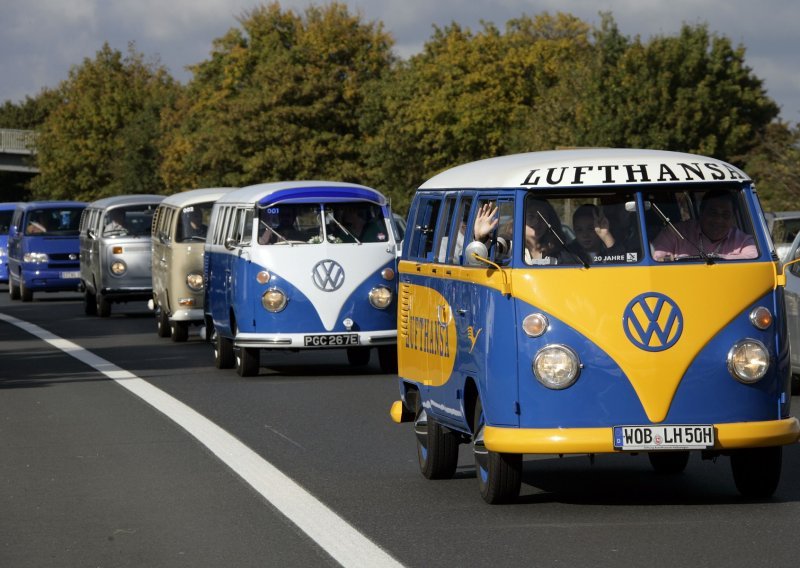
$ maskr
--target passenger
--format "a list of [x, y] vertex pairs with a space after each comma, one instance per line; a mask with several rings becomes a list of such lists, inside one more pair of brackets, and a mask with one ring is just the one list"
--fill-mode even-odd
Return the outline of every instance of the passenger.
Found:
[[264, 221], [261, 221], [265, 228], [258, 240], [260, 245], [274, 244], [283, 242], [300, 241], [305, 242], [305, 237], [295, 224], [296, 220], [295, 212], [293, 208], [284, 206], [279, 209], [278, 214], [278, 225], [274, 228]]
[[107, 216], [108, 221], [104, 229], [104, 234], [121, 233], [127, 232], [127, 229], [125, 225], [125, 211], [122, 209], [112, 209]]
[[573, 214], [572, 221], [573, 229], [576, 235], [576, 240], [593, 262], [603, 262], [617, 256], [624, 255], [624, 248], [615, 238], [610, 229], [610, 224], [608, 219], [595, 204], [585, 204], [578, 207]]
[[[572, 244], [567, 244], [559, 217], [550, 203], [546, 199], [527, 198], [525, 206], [524, 262], [530, 265], [553, 264], [588, 264], [588, 258], [584, 252]], [[478, 240], [484, 241], [498, 225], [497, 206], [493, 203], [484, 203], [478, 210], [473, 228], [474, 237]]]
[[26, 227], [25, 234], [27, 235], [42, 234], [47, 232], [49, 221], [46, 212], [41, 210], [35, 210], [30, 215], [28, 224]]
[[[699, 219], [678, 222], [674, 224], [675, 230], [670, 226], [665, 226], [653, 241], [653, 258], [658, 261], [676, 260], [682, 257], [707, 255], [727, 259], [750, 259], [758, 257], [758, 251], [753, 237], [736, 227], [734, 194], [725, 190], [717, 190], [707, 193], [701, 202]], [[684, 237], [683, 239], [676, 233], [675, 228]]]
[[340, 237], [343, 242], [373, 242], [386, 241], [388, 237], [385, 226], [381, 226], [377, 219], [366, 219], [367, 210], [355, 204], [349, 203], [337, 207], [335, 211], [335, 218], [341, 225], [334, 224], [333, 230]]
[[632, 253], [641, 254], [641, 244], [635, 212], [626, 210], [625, 202], [633, 198], [631, 197], [624, 197], [624, 202], [617, 199], [603, 199], [603, 203], [602, 208], [604, 216], [609, 220], [609, 228], [615, 240], [623, 253]]
[[207, 227], [203, 222], [202, 210], [198, 207], [194, 207], [190, 210], [185, 212], [185, 218], [187, 222], [184, 226], [184, 239], [190, 239], [194, 238], [199, 239], [206, 239]]

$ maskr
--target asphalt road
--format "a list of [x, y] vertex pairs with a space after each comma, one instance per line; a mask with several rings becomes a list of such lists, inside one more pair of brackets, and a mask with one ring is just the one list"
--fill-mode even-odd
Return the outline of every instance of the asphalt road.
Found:
[[[693, 456], [684, 475], [666, 476], [653, 473], [645, 456], [550, 457], [525, 461], [521, 500], [514, 505], [487, 506], [480, 498], [468, 448], [464, 446], [455, 480], [427, 481], [418, 472], [412, 426], [391, 423], [387, 411], [397, 396], [397, 377], [380, 375], [376, 359], [365, 369], [350, 368], [342, 351], [264, 356], [258, 378], [239, 378], [233, 370], [215, 370], [211, 347], [194, 335], [183, 345], [156, 337], [154, 319], [143, 304], [116, 306], [110, 319], [84, 316], [78, 294], [37, 295], [32, 303], [11, 302], [0, 287], [0, 313], [40, 327], [141, 378], [231, 435], [219, 444], [243, 444], [265, 463], [271, 464], [334, 514], [332, 522], [301, 500], [299, 510], [287, 510], [280, 499], [294, 500], [294, 493], [276, 484], [274, 501], [246, 480], [247, 475], [228, 463], [192, 433], [128, 390], [124, 379], [118, 381], [0, 318], [0, 567], [173, 567], [336, 566], [336, 542], [364, 552], [345, 563], [354, 566], [376, 565], [375, 549], [403, 566], [569, 566], [709, 566], [742, 567], [795, 565], [799, 552], [795, 536], [800, 525], [800, 447], [785, 448], [782, 481], [773, 500], [744, 502], [735, 490], [727, 457], [710, 463]], [[310, 535], [300, 528], [304, 510], [321, 532]], [[340, 520], [375, 550], [339, 532]]]

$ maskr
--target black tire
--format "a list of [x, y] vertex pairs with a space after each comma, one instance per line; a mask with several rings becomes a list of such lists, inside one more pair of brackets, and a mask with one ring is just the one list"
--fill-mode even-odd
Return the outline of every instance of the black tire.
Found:
[[355, 347], [346, 349], [348, 362], [352, 366], [365, 366], [369, 364], [371, 352], [371, 348]]
[[19, 285], [14, 283], [10, 278], [9, 281], [9, 292], [10, 300], [20, 300], [20, 290]]
[[239, 348], [235, 350], [235, 363], [237, 374], [244, 377], [257, 376], [260, 369], [260, 350], [257, 348]]
[[219, 369], [225, 369], [232, 368], [235, 363], [235, 359], [232, 340], [224, 338], [217, 334], [215, 339], [214, 348], [215, 366]]
[[481, 496], [487, 504], [496, 504], [512, 502], [518, 498], [521, 485], [522, 455], [518, 454], [497, 453], [487, 450], [483, 444], [483, 431], [485, 423], [481, 401], [477, 400], [475, 409], [474, 432], [472, 445], [477, 477]]
[[396, 345], [392, 345], [390, 346], [382, 346], [378, 347], [378, 354], [379, 364], [382, 372], [388, 374], [396, 374], [398, 369], [398, 354]]
[[188, 338], [189, 332], [189, 327], [188, 322], [180, 321], [172, 321], [169, 326], [171, 338], [173, 342], [186, 342]]
[[765, 499], [770, 497], [774, 494], [780, 480], [782, 465], [782, 446], [755, 448], [737, 450], [731, 453], [731, 466], [736, 487], [742, 496], [752, 499]]
[[111, 303], [98, 291], [95, 296], [96, 300], [97, 315], [100, 317], [109, 317], [111, 314]]
[[166, 338], [171, 336], [171, 329], [169, 320], [167, 315], [163, 308], [158, 308], [156, 313], [157, 333], [158, 337]]
[[688, 463], [690, 455], [689, 451], [671, 451], [669, 452], [648, 452], [648, 458], [652, 467], [657, 473], [664, 474], [678, 474], [684, 471]]
[[84, 290], [84, 311], [85, 315], [89, 316], [93, 316], [97, 315], [97, 308], [95, 295], [88, 290], [88, 288]]
[[28, 288], [24, 285], [24, 280], [20, 280], [19, 290], [20, 294], [20, 298], [22, 302], [31, 302], [33, 299], [33, 292]]
[[434, 420], [428, 417], [421, 404], [421, 400], [418, 395], [415, 421], [414, 426], [417, 442], [417, 452], [420, 471], [426, 479], [449, 479], [453, 477], [457, 468], [459, 443], [458, 437], [453, 433], [447, 430]]

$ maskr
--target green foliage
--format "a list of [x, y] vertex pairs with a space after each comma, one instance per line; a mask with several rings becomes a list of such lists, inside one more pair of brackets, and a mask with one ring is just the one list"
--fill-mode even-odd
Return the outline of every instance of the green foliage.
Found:
[[163, 189], [157, 174], [160, 158], [156, 144], [160, 136], [160, 111], [172, 105], [180, 88], [162, 67], [148, 62], [130, 46], [126, 56], [105, 44], [93, 60], [87, 59], [79, 66], [72, 68], [68, 78], [54, 91], [59, 101], [41, 124], [37, 141], [38, 161], [41, 172], [32, 182], [32, 188], [37, 198], [92, 200], [105, 196], [136, 193], [158, 193]]
[[165, 159], [161, 172], [168, 188], [177, 190], [183, 187], [221, 185], [239, 186], [271, 180], [319, 178], [352, 181], [363, 180], [362, 154], [363, 138], [359, 119], [367, 92], [382, 79], [392, 63], [391, 39], [378, 24], [364, 22], [349, 13], [345, 5], [334, 3], [324, 7], [309, 7], [301, 17], [274, 4], [255, 8], [240, 19], [241, 29], [232, 29], [223, 37], [215, 41], [211, 59], [196, 66], [194, 79], [176, 111], [164, 117], [170, 132], [163, 147]]
[[282, 179], [331, 179], [365, 183], [386, 192], [397, 211], [404, 212], [417, 185], [438, 172], [458, 164], [495, 155], [571, 146], [646, 147], [707, 154], [743, 166], [758, 182], [762, 200], [769, 208], [798, 208], [800, 181], [796, 173], [799, 130], [775, 121], [779, 110], [745, 62], [745, 49], [699, 25], [684, 25], [678, 34], [647, 39], [623, 37], [610, 13], [603, 13], [596, 28], [566, 13], [523, 15], [500, 28], [486, 21], [477, 32], [454, 23], [436, 29], [420, 53], [405, 61], [392, 55], [392, 40], [380, 23], [366, 22], [339, 3], [311, 7], [300, 14], [271, 3], [245, 12], [225, 35], [214, 40], [210, 57], [193, 68], [193, 80], [182, 90], [159, 65], [146, 63], [131, 47], [126, 57], [105, 45], [94, 60], [85, 60], [59, 87], [20, 104], [0, 106], [0, 120], [7, 127], [38, 128], [40, 174], [33, 183], [39, 197], [93, 198], [120, 193], [177, 191], [187, 188], [222, 185], [237, 186]]

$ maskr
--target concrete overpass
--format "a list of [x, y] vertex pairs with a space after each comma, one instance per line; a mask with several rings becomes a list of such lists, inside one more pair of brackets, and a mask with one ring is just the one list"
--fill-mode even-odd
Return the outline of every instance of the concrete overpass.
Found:
[[0, 171], [22, 172], [36, 174], [40, 170], [33, 165], [32, 157], [35, 153], [35, 141], [36, 135], [35, 131], [27, 130], [0, 129]]

